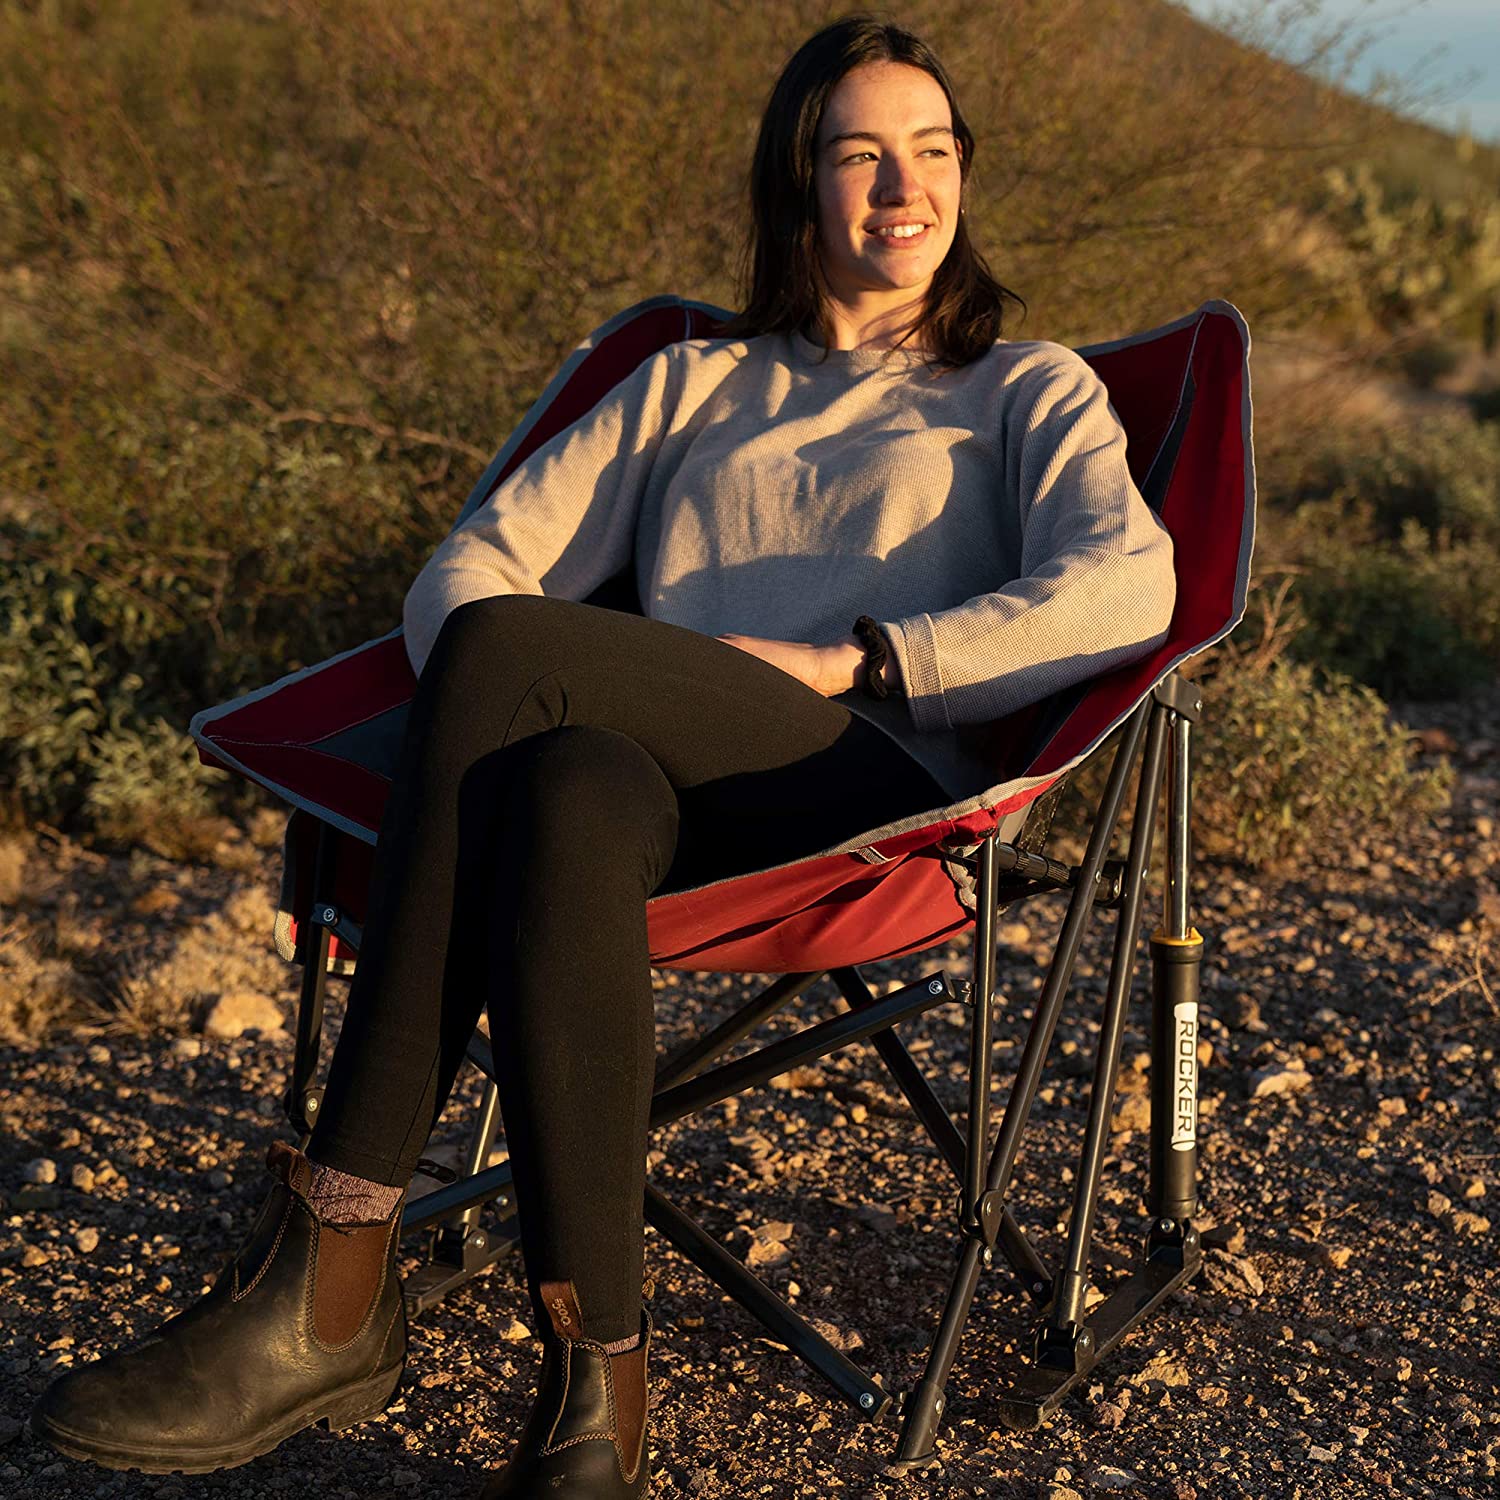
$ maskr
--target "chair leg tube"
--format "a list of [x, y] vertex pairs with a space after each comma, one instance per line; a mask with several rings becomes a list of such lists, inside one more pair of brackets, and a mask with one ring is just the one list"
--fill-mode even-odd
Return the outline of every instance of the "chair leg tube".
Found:
[[324, 1088], [313, 1084], [319, 1061], [328, 961], [332, 939], [331, 924], [320, 919], [319, 910], [324, 892], [331, 890], [334, 871], [335, 845], [333, 830], [326, 824], [321, 824], [315, 853], [311, 903], [301, 922], [301, 945], [303, 961], [293, 1063], [284, 1106], [287, 1119], [299, 1136], [299, 1148], [306, 1150], [323, 1096]]
[[1153, 710], [1143, 760], [1103, 1020], [1097, 1049], [1090, 1104], [1064, 1261], [1057, 1279], [1051, 1314], [1038, 1335], [1037, 1362], [1051, 1362], [1060, 1357], [1069, 1368], [1074, 1367], [1085, 1311], [1089, 1255], [1098, 1198], [1098, 1187], [1109, 1139], [1109, 1127], [1137, 947], [1142, 894], [1149, 863], [1166, 743], [1166, 709], [1157, 705]]
[[1094, 907], [1094, 889], [1117, 824], [1129, 776], [1145, 732], [1149, 707], [1144, 704], [1127, 723], [1094, 823], [1084, 860], [1080, 867], [1048, 975], [1023, 1052], [991, 1160], [989, 1187], [1003, 1196], [1008, 1189], [1022, 1135], [1040, 1083], [1042, 1070], [1069, 983], [1078, 951]]
[[[999, 1207], [1010, 1184], [1022, 1133], [1040, 1083], [1041, 1073], [1089, 917], [1094, 909], [1096, 884], [1120, 815], [1130, 771], [1141, 748], [1150, 707], [1142, 704], [1127, 723], [1097, 813], [1057, 943], [1049, 975], [1040, 998], [990, 1160], [980, 1217], [999, 1226]], [[943, 1392], [974, 1295], [983, 1253], [993, 1257], [988, 1244], [965, 1232], [959, 1262], [924, 1372], [903, 1408], [903, 1423], [893, 1459], [898, 1464], [919, 1464], [932, 1456], [943, 1403]], [[994, 860], [980, 866], [979, 913], [992, 909], [996, 897]], [[981, 975], [976, 929], [976, 992]], [[987, 1055], [982, 1062], [987, 1077], [992, 1061]]]
[[989, 1099], [993, 1066], [993, 1000], [995, 965], [997, 889], [996, 862], [997, 827], [984, 838], [978, 851], [979, 899], [974, 938], [974, 979], [971, 995], [970, 1091], [961, 1216], [966, 1233], [981, 1232], [980, 1221], [981, 1200], [985, 1191], [989, 1128]]
[[1190, 722], [1172, 712], [1170, 761], [1167, 783], [1167, 822], [1168, 840], [1164, 923], [1151, 939], [1153, 977], [1150, 1174], [1148, 1208], [1158, 1222], [1152, 1238], [1171, 1237], [1179, 1221], [1190, 1219], [1197, 1212], [1197, 1045], [1199, 985], [1204, 940], [1190, 922]]

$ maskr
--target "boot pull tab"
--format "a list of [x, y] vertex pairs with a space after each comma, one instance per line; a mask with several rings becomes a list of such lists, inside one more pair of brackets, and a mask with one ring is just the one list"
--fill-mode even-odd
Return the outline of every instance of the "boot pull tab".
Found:
[[276, 1176], [293, 1192], [305, 1198], [311, 1182], [311, 1165], [304, 1154], [284, 1141], [272, 1141], [267, 1151], [266, 1166]]
[[576, 1289], [570, 1278], [566, 1281], [549, 1281], [540, 1283], [540, 1291], [555, 1333], [560, 1338], [575, 1340], [583, 1337], [582, 1319]]

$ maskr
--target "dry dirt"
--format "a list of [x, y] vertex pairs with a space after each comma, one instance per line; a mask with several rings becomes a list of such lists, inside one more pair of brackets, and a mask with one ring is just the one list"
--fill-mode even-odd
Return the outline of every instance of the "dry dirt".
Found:
[[[1032, 1324], [998, 1267], [984, 1278], [951, 1381], [937, 1468], [898, 1477], [885, 1471], [896, 1428], [867, 1425], [654, 1233], [653, 1497], [974, 1495], [1033, 1500], [1120, 1493], [1145, 1500], [1402, 1496], [1474, 1500], [1500, 1493], [1500, 1385], [1491, 1332], [1500, 1318], [1500, 1175], [1499, 840], [1500, 707], [1412, 711], [1460, 772], [1453, 814], [1347, 869], [1252, 879], [1225, 866], [1200, 870], [1195, 917], [1208, 939], [1203, 1018], [1203, 1225], [1215, 1230], [1204, 1276], [1103, 1364], [1042, 1433], [1017, 1435], [998, 1424], [995, 1397]], [[206, 867], [102, 855], [47, 836], [0, 859], [0, 1019], [16, 1030], [54, 1018], [50, 1036], [5, 1048], [0, 1183], [0, 1494], [29, 1497], [472, 1496], [505, 1454], [528, 1409], [540, 1350], [513, 1326], [529, 1309], [511, 1258], [416, 1323], [406, 1381], [384, 1417], [344, 1434], [303, 1433], [251, 1466], [197, 1479], [116, 1474], [59, 1458], [23, 1429], [28, 1407], [57, 1371], [141, 1336], [210, 1280], [264, 1193], [264, 1148], [288, 1131], [277, 1107], [292, 1050], [286, 1033], [221, 1039], [201, 1031], [206, 1008], [223, 993], [273, 995], [289, 1016], [296, 980], [269, 948], [275, 819], [260, 818]], [[761, 1272], [896, 1390], [916, 1379], [952, 1265], [953, 1185], [873, 1054], [857, 1048], [658, 1134], [652, 1177]], [[1083, 962], [1012, 1198], [1020, 1221], [1054, 1257], [1080, 1134], [1105, 967], [1099, 940]], [[1134, 1257], [1142, 1231], [1144, 1004], [1135, 1005], [1098, 1236], [1098, 1281], [1106, 1287]], [[1011, 912], [1004, 936], [996, 1081], [1007, 1085], [1060, 907], [1050, 898]], [[755, 986], [743, 977], [657, 976], [662, 1047], [671, 1046]], [[954, 1113], [963, 1107], [964, 1011], [952, 1005], [904, 1032]], [[868, 970], [876, 989], [941, 968], [965, 975], [966, 943]], [[463, 1082], [438, 1134], [456, 1140], [476, 1086]], [[831, 991], [817, 989], [773, 1030], [828, 1012]]]

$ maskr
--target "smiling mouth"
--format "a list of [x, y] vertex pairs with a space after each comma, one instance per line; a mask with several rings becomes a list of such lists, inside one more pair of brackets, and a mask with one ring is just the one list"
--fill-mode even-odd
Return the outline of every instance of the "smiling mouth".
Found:
[[871, 237], [883, 246], [900, 247], [911, 246], [922, 242], [931, 226], [924, 224], [907, 223], [879, 227], [869, 231]]

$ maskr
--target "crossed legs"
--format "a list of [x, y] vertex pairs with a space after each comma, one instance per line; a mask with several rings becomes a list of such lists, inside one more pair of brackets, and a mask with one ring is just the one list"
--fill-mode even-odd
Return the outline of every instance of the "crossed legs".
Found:
[[362, 951], [309, 1157], [382, 1184], [407, 1181], [449, 1091], [482, 1007], [487, 1006], [534, 1314], [545, 1327], [540, 1282], [573, 1279], [594, 1337], [613, 1342], [636, 1334], [640, 1307], [644, 1163], [656, 1044], [644, 905], [651, 894], [785, 862], [896, 817], [943, 805], [943, 790], [882, 732], [767, 663], [700, 633], [592, 606], [531, 596], [504, 596], [464, 605], [449, 616], [423, 672], [380, 836]]

